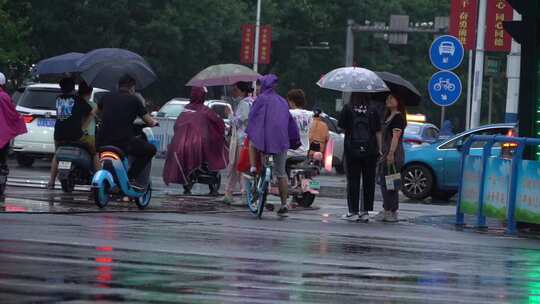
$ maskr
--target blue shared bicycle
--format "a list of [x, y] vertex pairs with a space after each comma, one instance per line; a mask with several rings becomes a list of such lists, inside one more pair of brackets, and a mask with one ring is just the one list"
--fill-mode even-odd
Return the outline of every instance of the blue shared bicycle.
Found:
[[246, 192], [247, 204], [250, 211], [257, 216], [257, 218], [261, 219], [265, 206], [269, 189], [271, 184], [272, 178], [272, 174], [274, 162], [272, 155], [265, 155], [262, 169], [260, 173], [253, 178], [249, 179], [246, 178]]

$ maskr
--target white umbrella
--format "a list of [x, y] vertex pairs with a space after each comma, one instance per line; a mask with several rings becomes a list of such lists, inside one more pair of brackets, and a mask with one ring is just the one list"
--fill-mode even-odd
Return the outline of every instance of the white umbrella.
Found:
[[383, 80], [374, 72], [365, 68], [353, 67], [342, 67], [344, 68], [339, 68], [332, 71], [323, 76], [316, 84], [322, 88], [324, 88], [344, 92], [358, 92], [367, 93], [388, 92], [389, 89]]

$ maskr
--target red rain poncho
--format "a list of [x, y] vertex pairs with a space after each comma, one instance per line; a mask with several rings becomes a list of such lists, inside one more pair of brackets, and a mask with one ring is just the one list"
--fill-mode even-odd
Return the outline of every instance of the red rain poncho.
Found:
[[0, 148], [2, 148], [18, 135], [22, 134], [27, 133], [26, 125], [21, 116], [16, 110], [15, 106], [12, 101], [9, 95], [0, 86]]
[[197, 169], [206, 163], [210, 171], [219, 171], [226, 168], [228, 154], [224, 137], [225, 131], [225, 126], [223, 120], [213, 111], [204, 105], [204, 100], [205, 94], [204, 89], [197, 87], [193, 87], [191, 94], [191, 101], [177, 119], [175, 125], [173, 138], [167, 152], [167, 157], [164, 168], [163, 177], [165, 184], [175, 183], [180, 184], [186, 184], [190, 175]]

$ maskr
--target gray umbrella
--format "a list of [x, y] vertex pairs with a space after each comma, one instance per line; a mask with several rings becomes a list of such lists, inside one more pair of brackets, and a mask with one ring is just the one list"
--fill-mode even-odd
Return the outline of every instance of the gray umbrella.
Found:
[[323, 76], [316, 84], [323, 88], [344, 92], [357, 92], [368, 93], [387, 92], [389, 89], [381, 78], [377, 74], [370, 70], [364, 68], [354, 67], [345, 67], [343, 68], [339, 68], [332, 71]]
[[123, 76], [128, 75], [135, 79], [137, 84], [137, 89], [142, 89], [154, 82], [157, 78], [156, 74], [146, 62], [138, 60], [119, 60], [117, 61], [112, 61], [95, 64], [82, 72], [81, 77], [89, 84], [93, 86], [113, 91], [117, 90], [117, 83]]

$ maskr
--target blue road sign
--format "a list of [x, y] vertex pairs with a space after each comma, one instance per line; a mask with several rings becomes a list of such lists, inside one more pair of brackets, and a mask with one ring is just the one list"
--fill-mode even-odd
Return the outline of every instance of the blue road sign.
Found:
[[431, 99], [434, 103], [440, 106], [449, 106], [455, 103], [459, 98], [461, 94], [462, 90], [462, 84], [460, 78], [454, 73], [450, 71], [439, 71], [433, 75], [429, 82], [428, 89]]
[[458, 67], [461, 63], [464, 57], [464, 49], [461, 43], [456, 37], [448, 35], [443, 35], [434, 40], [431, 46], [429, 54], [432, 65], [441, 70], [452, 70]]

